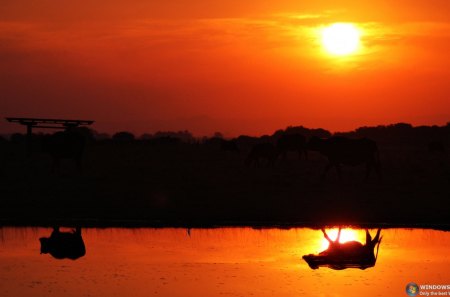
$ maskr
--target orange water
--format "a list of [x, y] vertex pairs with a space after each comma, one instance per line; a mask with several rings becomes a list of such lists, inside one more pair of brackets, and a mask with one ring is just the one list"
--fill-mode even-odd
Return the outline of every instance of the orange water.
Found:
[[[287, 230], [271, 229], [257, 230], [249, 228], [191, 229], [189, 235], [186, 229], [83, 229], [82, 233], [87, 252], [85, 256], [77, 260], [57, 260], [46, 254], [40, 254], [39, 237], [49, 236], [52, 230], [45, 228], [0, 228], [0, 296], [10, 297], [19, 296], [181, 296], [379, 296], [406, 296], [405, 287], [410, 281], [419, 284], [450, 284], [450, 232], [416, 229], [390, 229], [381, 231], [383, 236], [376, 266], [365, 270], [349, 269], [338, 271], [327, 268], [310, 269], [301, 257], [306, 254], [319, 252], [323, 247], [322, 233], [318, 230], [306, 229], [293, 229]], [[362, 241], [365, 235], [363, 230], [356, 230], [356, 238]], [[371, 230], [373, 237], [376, 230]]]

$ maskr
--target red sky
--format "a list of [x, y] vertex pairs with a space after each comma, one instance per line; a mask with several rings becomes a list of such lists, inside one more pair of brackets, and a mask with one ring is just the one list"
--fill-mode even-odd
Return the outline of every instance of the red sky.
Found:
[[[96, 130], [109, 132], [127, 130], [137, 133], [187, 129], [199, 135], [221, 131], [226, 135], [271, 133], [275, 130], [290, 125], [321, 127], [334, 131], [354, 129], [359, 126], [407, 122], [414, 124], [444, 124], [450, 120], [450, 0], [411, 0], [366, 2], [357, 0], [337, 1], [329, 0], [307, 1], [254, 1], [220, 0], [212, 2], [190, 0], [148, 1], [103, 0], [99, 1], [2, 0], [0, 7], [0, 117], [19, 116], [94, 119]], [[361, 50], [345, 58], [332, 57], [322, 50], [318, 29], [334, 22], [354, 22], [362, 31]], [[0, 133], [7, 133], [22, 128], [0, 120]]]

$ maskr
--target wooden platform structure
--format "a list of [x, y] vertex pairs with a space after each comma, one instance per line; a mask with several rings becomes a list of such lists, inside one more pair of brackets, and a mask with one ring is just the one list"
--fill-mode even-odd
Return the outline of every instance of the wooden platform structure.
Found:
[[32, 129], [35, 128], [56, 129], [60, 129], [69, 130], [80, 126], [84, 126], [93, 124], [95, 122], [92, 120], [75, 120], [59, 119], [31, 118], [27, 118], [7, 117], [6, 120], [12, 123], [17, 123], [26, 126], [27, 131], [26, 144], [26, 149], [28, 154], [31, 153], [32, 133]]

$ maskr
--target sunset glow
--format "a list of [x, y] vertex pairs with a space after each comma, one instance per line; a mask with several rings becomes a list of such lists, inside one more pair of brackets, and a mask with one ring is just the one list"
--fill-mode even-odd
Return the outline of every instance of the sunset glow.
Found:
[[[197, 135], [211, 135], [218, 130], [227, 136], [272, 134], [275, 130], [291, 125], [324, 128], [333, 131], [344, 131], [363, 126], [373, 126], [404, 122], [416, 125], [445, 125], [450, 119], [450, 60], [447, 55], [450, 45], [450, 1], [437, 0], [433, 5], [423, 1], [378, 1], [373, 5], [354, 0], [339, 2], [329, 0], [315, 1], [269, 1], [257, 7], [248, 3], [221, 0], [206, 6], [200, 1], [175, 0], [170, 2], [152, 1], [85, 1], [64, 5], [60, 1], [48, 0], [45, 5], [35, 7], [31, 0], [7, 1], [0, 13], [1, 55], [0, 70], [2, 99], [0, 103], [1, 116], [52, 118], [88, 118], [96, 121], [95, 129], [111, 133], [125, 129], [137, 134], [171, 130], [188, 130]], [[1, 121], [0, 133], [9, 133], [20, 128]]]

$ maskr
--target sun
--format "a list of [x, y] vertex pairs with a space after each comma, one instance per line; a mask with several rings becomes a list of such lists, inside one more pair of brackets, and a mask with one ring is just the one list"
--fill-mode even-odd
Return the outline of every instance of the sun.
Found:
[[350, 23], [335, 23], [326, 27], [321, 30], [322, 44], [327, 52], [333, 55], [342, 56], [349, 55], [357, 51], [360, 45], [360, 30], [354, 25]]

